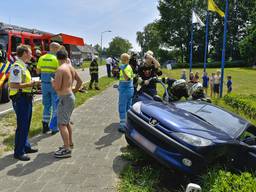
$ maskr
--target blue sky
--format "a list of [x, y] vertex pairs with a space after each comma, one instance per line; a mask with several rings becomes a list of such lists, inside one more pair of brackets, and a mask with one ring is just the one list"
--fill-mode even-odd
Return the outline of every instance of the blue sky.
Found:
[[55, 33], [65, 33], [82, 37], [85, 39], [86, 43], [95, 45], [96, 43], [100, 43], [100, 35], [102, 31], [111, 30], [111, 33], [105, 33], [103, 36], [103, 46], [107, 46], [113, 37], [120, 36], [130, 41], [135, 49], [139, 48], [136, 42], [136, 31], [142, 31], [145, 25], [153, 21], [159, 17], [159, 13], [157, 9], [158, 0], [50, 0], [37, 1], [33, 0], [6, 0], [1, 2], [0, 21], [31, 28], [34, 28]]

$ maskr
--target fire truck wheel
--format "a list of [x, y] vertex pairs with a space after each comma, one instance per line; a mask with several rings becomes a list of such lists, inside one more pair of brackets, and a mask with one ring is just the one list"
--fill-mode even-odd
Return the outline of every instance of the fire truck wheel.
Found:
[[8, 82], [5, 82], [2, 89], [1, 98], [1, 103], [6, 103], [10, 101], [9, 93], [9, 89]]

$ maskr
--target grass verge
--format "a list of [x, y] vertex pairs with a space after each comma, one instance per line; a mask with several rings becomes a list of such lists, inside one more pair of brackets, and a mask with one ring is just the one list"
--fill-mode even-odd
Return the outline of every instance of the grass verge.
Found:
[[159, 191], [164, 192], [183, 192], [184, 190], [181, 184], [182, 183], [186, 182], [187, 178], [178, 173], [166, 168], [157, 162], [157, 161], [146, 154], [138, 148], [129, 146], [123, 150], [122, 154], [122, 158], [130, 162], [123, 170], [120, 177], [121, 178], [120, 182], [118, 186], [118, 192], [157, 192]]
[[[122, 157], [130, 162], [122, 172], [121, 176], [121, 180], [118, 187], [119, 192], [126, 192], [130, 191], [135, 192], [155, 192], [159, 191], [168, 192], [184, 192], [186, 184], [190, 181], [189, 179], [177, 174], [171, 170], [166, 168], [158, 163], [139, 149], [128, 147], [122, 152]], [[247, 172], [235, 173], [231, 172], [224, 167], [216, 166], [203, 173], [196, 182], [196, 183], [200, 184], [203, 190], [209, 192], [220, 192], [227, 191], [233, 192], [240, 191], [244, 192], [249, 191], [256, 192], [256, 174]], [[243, 68], [229, 68], [225, 69], [225, 73], [232, 76], [234, 84], [233, 89], [235, 93], [240, 93], [244, 95], [248, 95], [255, 94], [256, 90], [254, 84], [256, 83], [255, 79], [256, 71], [251, 69]], [[241, 111], [236, 109], [225, 103], [224, 99], [214, 99], [213, 103], [232, 112], [241, 116], [256, 125], [256, 118], [251, 118]], [[178, 70], [163, 70], [164, 76], [179, 79], [181, 70], [177, 69]], [[208, 73], [209, 74], [216, 71], [216, 69], [207, 69]], [[200, 72], [202, 75], [202, 69], [194, 69]], [[226, 88], [224, 85], [224, 94]], [[158, 91], [163, 92], [163, 89]]]
[[[193, 182], [193, 179], [180, 175], [176, 172], [172, 172], [170, 169], [166, 169], [163, 165], [159, 164], [153, 159], [138, 148], [128, 146], [122, 153], [122, 158], [130, 162], [121, 173], [121, 180], [118, 187], [119, 192], [156, 192], [160, 191], [167, 192], [184, 192], [186, 186], [189, 182]], [[249, 191], [256, 192], [256, 173], [248, 172], [241, 172], [237, 173], [229, 171], [223, 165], [221, 166], [216, 165], [208, 170], [197, 178], [195, 183], [200, 184], [203, 191], [211, 192], [236, 191], [246, 192]], [[225, 103], [223, 99], [214, 99], [213, 103], [232, 112], [237, 114], [246, 119], [255, 125], [256, 125], [256, 119], [249, 118], [249, 116], [244, 113], [233, 108]]]
[[[4, 151], [8, 151], [13, 149], [14, 137], [16, 126], [16, 117], [14, 112], [13, 112], [3, 116], [0, 120], [0, 156]], [[86, 93], [79, 93], [81, 92], [76, 93], [76, 107], [77, 107], [82, 104], [87, 100], [92, 97], [102, 92], [103, 91], [112, 84], [115, 80], [111, 78], [103, 77], [99, 79], [99, 85], [101, 89], [101, 90], [97, 91], [93, 89], [94, 90], [90, 90]], [[34, 104], [33, 109], [33, 113], [29, 135], [29, 137], [32, 137], [40, 133], [42, 129], [42, 123], [41, 123], [43, 108], [42, 104], [38, 102]], [[87, 83], [84, 85], [88, 87]]]

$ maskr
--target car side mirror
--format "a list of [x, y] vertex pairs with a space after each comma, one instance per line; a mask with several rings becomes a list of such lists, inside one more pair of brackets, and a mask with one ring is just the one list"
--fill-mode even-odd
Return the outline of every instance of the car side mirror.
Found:
[[158, 95], [154, 95], [153, 98], [153, 100], [159, 102], [163, 102], [162, 98]]

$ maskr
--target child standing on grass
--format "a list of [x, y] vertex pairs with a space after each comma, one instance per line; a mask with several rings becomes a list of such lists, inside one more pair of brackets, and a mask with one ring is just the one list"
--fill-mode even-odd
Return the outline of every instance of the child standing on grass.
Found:
[[232, 78], [229, 74], [229, 76], [227, 76], [227, 93], [231, 93], [232, 91]]
[[189, 75], [189, 82], [193, 82], [194, 78], [194, 75], [192, 71], [191, 71]]
[[207, 71], [203, 72], [203, 77], [202, 75], [203, 83], [203, 88], [206, 95], [207, 95], [208, 91], [209, 78], [207, 72], [205, 72]]
[[213, 92], [214, 80], [215, 73], [212, 73], [209, 79], [210, 85], [210, 97], [214, 96], [213, 95]]
[[120, 74], [119, 81], [119, 89], [118, 87], [119, 93], [119, 112], [120, 122], [120, 126], [118, 130], [123, 133], [125, 132], [125, 126], [126, 114], [127, 112], [130, 108], [132, 104], [132, 100], [134, 92], [133, 79], [133, 70], [131, 66], [129, 65], [129, 61], [130, 57], [127, 53], [123, 53], [121, 56]]
[[198, 83], [199, 81], [199, 77], [200, 79], [199, 74], [199, 73], [200, 72], [196, 71], [193, 81], [194, 83]]
[[213, 87], [214, 97], [216, 97], [216, 93], [218, 98], [219, 96], [220, 90], [220, 86], [221, 74], [220, 70], [217, 70], [216, 75], [214, 77], [214, 86]]
[[181, 78], [180, 79], [188, 80], [187, 79], [186, 74], [186, 70], [184, 69], [182, 69], [181, 74]]

